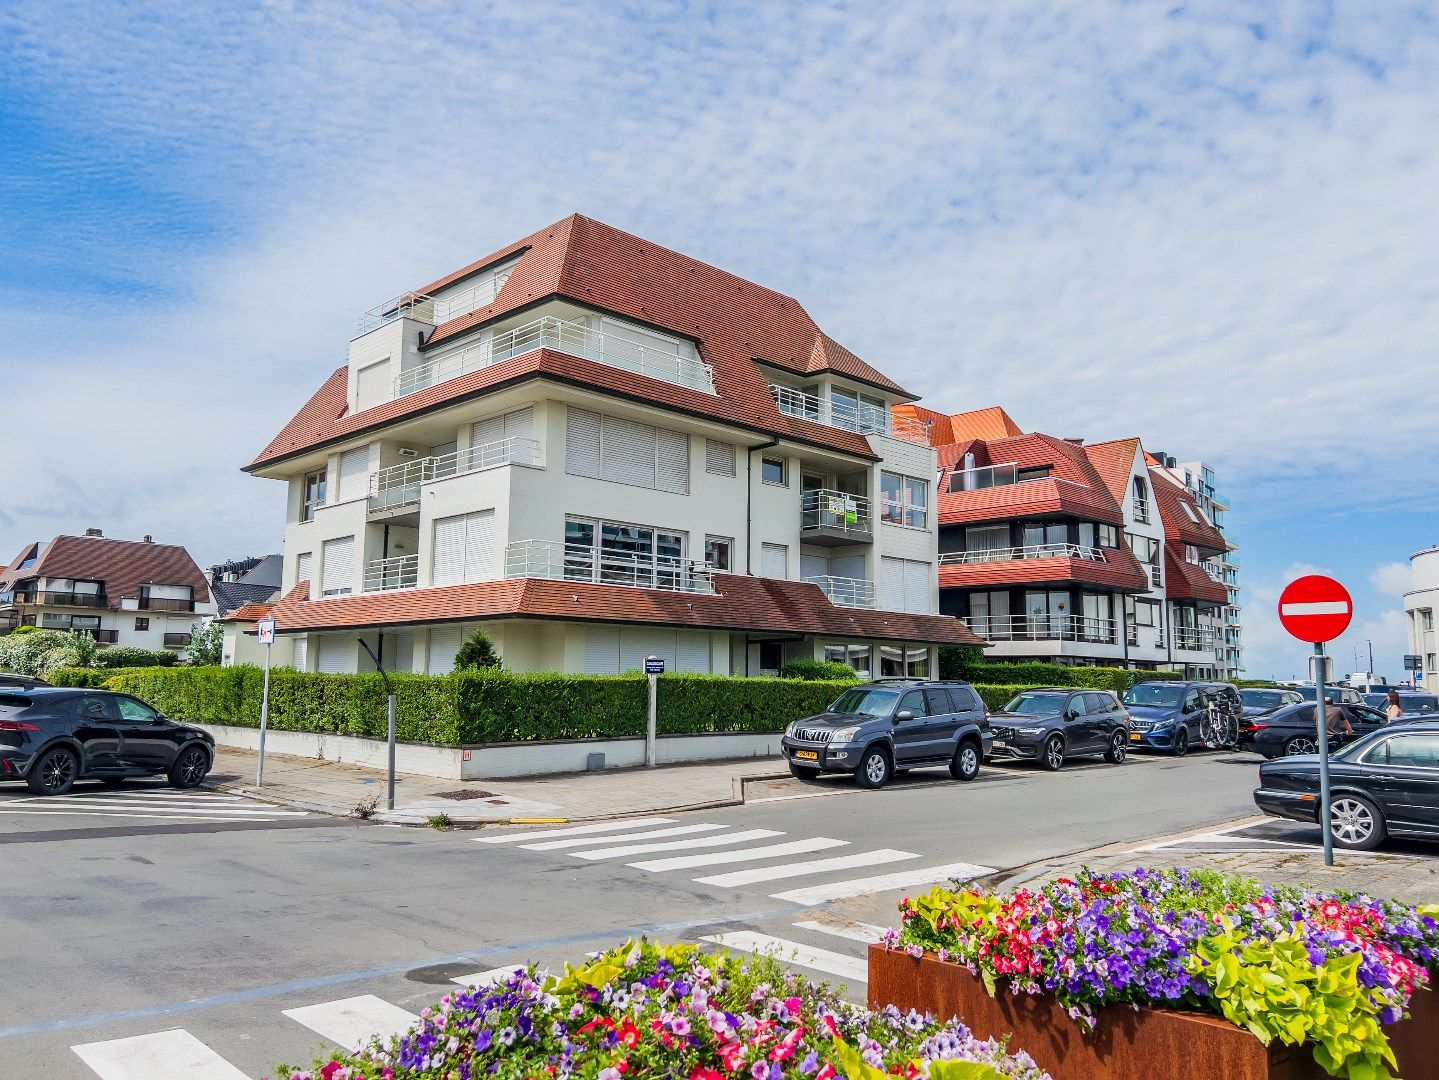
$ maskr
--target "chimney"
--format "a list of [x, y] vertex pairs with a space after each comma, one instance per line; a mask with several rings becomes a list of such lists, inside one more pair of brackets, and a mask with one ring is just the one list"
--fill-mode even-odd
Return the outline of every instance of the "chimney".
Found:
[[145, 534], [142, 539], [142, 542], [149, 544], [154, 542], [151, 534]]
[[1083, 446], [1084, 440], [1082, 437], [1065, 437], [1063, 441], [1079, 446]]
[[98, 528], [87, 528], [84, 535], [87, 537], [103, 537], [103, 531]]

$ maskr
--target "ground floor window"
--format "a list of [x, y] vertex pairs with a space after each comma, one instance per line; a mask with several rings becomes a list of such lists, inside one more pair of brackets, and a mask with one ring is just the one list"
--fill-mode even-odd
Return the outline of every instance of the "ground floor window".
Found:
[[872, 674], [872, 647], [868, 645], [826, 645], [824, 653], [825, 662], [846, 664], [862, 677], [869, 678]]
[[884, 677], [913, 677], [924, 678], [929, 677], [928, 649], [920, 647], [880, 646], [880, 675]]

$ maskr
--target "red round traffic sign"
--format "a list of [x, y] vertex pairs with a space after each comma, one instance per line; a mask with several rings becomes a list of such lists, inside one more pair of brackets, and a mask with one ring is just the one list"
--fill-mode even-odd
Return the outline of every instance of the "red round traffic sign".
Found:
[[1295, 580], [1285, 587], [1279, 598], [1278, 610], [1281, 623], [1291, 635], [1303, 641], [1316, 644], [1335, 640], [1349, 627], [1353, 612], [1352, 598], [1343, 585], [1334, 579], [1320, 575], [1310, 575]]

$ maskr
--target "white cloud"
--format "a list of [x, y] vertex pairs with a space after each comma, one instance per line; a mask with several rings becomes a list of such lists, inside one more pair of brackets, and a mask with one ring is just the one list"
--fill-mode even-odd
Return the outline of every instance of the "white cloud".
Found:
[[1395, 561], [1379, 565], [1371, 572], [1369, 580], [1375, 590], [1387, 596], [1401, 597], [1414, 586], [1410, 565], [1406, 562]]

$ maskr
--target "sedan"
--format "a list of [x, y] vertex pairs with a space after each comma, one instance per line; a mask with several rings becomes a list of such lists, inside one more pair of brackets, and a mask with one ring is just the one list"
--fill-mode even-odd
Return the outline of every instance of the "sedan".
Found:
[[[1317, 752], [1317, 734], [1313, 703], [1285, 706], [1271, 713], [1246, 718], [1241, 726], [1238, 748], [1258, 753], [1269, 759]], [[1351, 736], [1331, 736], [1329, 740], [1331, 751], [1353, 740], [1385, 726], [1388, 720], [1383, 712], [1364, 705], [1341, 705], [1355, 734]]]
[[43, 680], [38, 678], [5, 672], [0, 672], [0, 690], [15, 689], [27, 690], [39, 687], [45, 687], [50, 685]]
[[1305, 700], [1297, 691], [1284, 689], [1247, 688], [1239, 690], [1243, 716], [1248, 717], [1272, 712], [1284, 706], [1301, 703]]
[[198, 787], [208, 773], [214, 760], [214, 739], [206, 731], [171, 720], [136, 698], [110, 691], [48, 688], [25, 690], [0, 690], [0, 780], [22, 780], [38, 795], [63, 795], [80, 779], [98, 779], [111, 784], [140, 776], [165, 775], [176, 788]]
[[1055, 688], [1025, 691], [1008, 702], [1003, 711], [990, 715], [990, 722], [995, 734], [992, 756], [1035, 761], [1050, 771], [1059, 769], [1069, 757], [1089, 754], [1102, 755], [1109, 762], [1119, 764], [1125, 760], [1130, 739], [1128, 713], [1111, 692]]
[[[1376, 848], [1389, 835], [1439, 840], [1439, 732], [1432, 723], [1395, 723], [1355, 741], [1331, 756], [1330, 774], [1331, 794], [1329, 813], [1334, 842], [1341, 847], [1365, 850]], [[1260, 768], [1260, 787], [1253, 793], [1257, 806], [1268, 815], [1318, 823], [1319, 806], [1319, 756], [1304, 755], [1264, 763]]]

